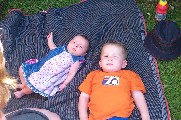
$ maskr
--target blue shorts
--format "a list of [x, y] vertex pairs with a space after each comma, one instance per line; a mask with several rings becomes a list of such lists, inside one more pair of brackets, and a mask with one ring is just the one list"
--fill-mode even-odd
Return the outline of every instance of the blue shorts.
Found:
[[128, 118], [115, 117], [111, 117], [113, 118], [109, 118], [108, 120], [128, 120]]

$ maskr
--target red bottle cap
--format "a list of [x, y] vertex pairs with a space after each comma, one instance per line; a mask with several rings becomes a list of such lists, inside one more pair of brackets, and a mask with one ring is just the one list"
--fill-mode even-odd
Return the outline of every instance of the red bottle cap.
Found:
[[156, 11], [157, 13], [162, 14], [166, 14], [168, 10], [168, 4], [167, 4], [164, 6], [163, 6], [159, 4], [157, 4]]

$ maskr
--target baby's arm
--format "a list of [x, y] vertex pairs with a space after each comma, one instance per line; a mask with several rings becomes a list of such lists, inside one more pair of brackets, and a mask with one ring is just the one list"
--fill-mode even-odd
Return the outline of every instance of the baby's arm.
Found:
[[53, 41], [53, 32], [52, 32], [47, 36], [49, 49], [51, 50], [56, 48], [56, 46]]
[[71, 65], [69, 72], [66, 79], [63, 83], [64, 84], [61, 84], [59, 88], [60, 90], [60, 91], [65, 88], [67, 84], [73, 80], [73, 78], [76, 74], [79, 68], [80, 64], [80, 62], [78, 61], [76, 62], [75, 63]]
[[142, 92], [140, 91], [133, 91], [132, 93], [135, 103], [139, 110], [141, 114], [142, 120], [150, 120], [149, 112], [148, 109], [146, 101]]
[[87, 111], [88, 109], [89, 95], [83, 92], [81, 92], [79, 99], [78, 108], [79, 112], [79, 116], [80, 120], [88, 120], [88, 112]]

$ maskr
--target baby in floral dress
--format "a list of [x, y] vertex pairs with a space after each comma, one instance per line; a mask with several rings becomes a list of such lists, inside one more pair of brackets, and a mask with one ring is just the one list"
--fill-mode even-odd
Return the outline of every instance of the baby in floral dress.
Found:
[[60, 91], [65, 88], [67, 84], [73, 80], [73, 78], [77, 72], [83, 60], [85, 60], [84, 56], [85, 56], [87, 51], [88, 51], [89, 46], [89, 42], [86, 36], [81, 35], [77, 35], [69, 42], [67, 46], [62, 46], [56, 47], [56, 46], [53, 41], [53, 33], [51, 32], [47, 37], [48, 41], [48, 45], [50, 49], [49, 53], [44, 57], [39, 60], [29, 60], [28, 62], [22, 63], [22, 64], [19, 69], [19, 74], [21, 82], [21, 84], [18, 84], [17, 88], [18, 88], [22, 89], [19, 91], [15, 91], [14, 93], [16, 98], [20, 98], [26, 94], [30, 94], [34, 92], [39, 94], [45, 97], [50, 97], [56, 94], [57, 91]]

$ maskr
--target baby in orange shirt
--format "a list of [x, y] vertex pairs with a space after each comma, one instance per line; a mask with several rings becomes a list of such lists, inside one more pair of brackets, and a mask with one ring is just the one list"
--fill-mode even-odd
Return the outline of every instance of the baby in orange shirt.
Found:
[[[143, 83], [139, 75], [134, 72], [130, 70], [122, 70], [127, 66], [127, 62], [126, 58], [127, 56], [127, 52], [125, 48], [121, 43], [117, 42], [113, 42], [111, 43], [107, 43], [103, 45], [101, 52], [99, 64], [102, 70], [96, 70], [88, 74], [86, 78], [83, 82], [79, 87], [79, 89], [81, 92], [79, 99], [78, 110], [79, 108], [79, 114], [80, 120], [127, 120], [131, 113], [134, 108], [134, 101], [141, 114], [142, 120], [150, 120], [149, 112], [144, 95], [146, 91]], [[88, 115], [88, 107], [91, 113]]]

